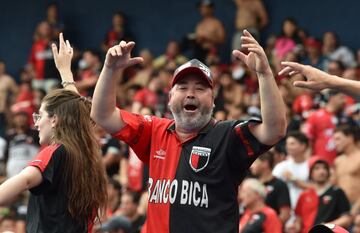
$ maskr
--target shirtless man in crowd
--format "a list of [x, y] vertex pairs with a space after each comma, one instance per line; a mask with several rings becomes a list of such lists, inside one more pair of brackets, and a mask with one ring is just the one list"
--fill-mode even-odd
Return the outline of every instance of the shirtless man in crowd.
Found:
[[202, 18], [197, 24], [195, 30], [195, 37], [196, 43], [198, 47], [193, 57], [197, 57], [199, 60], [204, 61], [210, 52], [216, 52], [220, 45], [222, 45], [225, 41], [225, 30], [223, 25], [219, 19], [214, 15], [215, 5], [211, 0], [201, 0], [199, 3], [199, 10]]
[[235, 22], [235, 28], [237, 31], [233, 38], [233, 49], [237, 49], [241, 48], [241, 43], [240, 39], [242, 35], [242, 30], [247, 29], [257, 39], [259, 39], [261, 29], [266, 26], [268, 22], [268, 18], [266, 10], [261, 0], [234, 0], [237, 7], [236, 17]]
[[336, 149], [340, 155], [335, 159], [335, 171], [334, 175], [336, 184], [343, 189], [349, 200], [352, 206], [351, 213], [354, 215], [360, 211], [360, 186], [357, 184], [360, 179], [360, 148], [357, 144], [358, 140], [357, 132], [353, 126], [347, 125], [343, 125], [336, 128], [333, 137], [335, 143]]

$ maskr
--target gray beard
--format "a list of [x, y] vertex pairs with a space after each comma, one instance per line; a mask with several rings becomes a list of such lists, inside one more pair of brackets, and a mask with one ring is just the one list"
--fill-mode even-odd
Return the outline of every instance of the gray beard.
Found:
[[202, 111], [200, 112], [200, 116], [194, 117], [186, 116], [186, 114], [182, 110], [178, 111], [174, 109], [170, 106], [170, 111], [171, 111], [175, 121], [177, 127], [187, 132], [197, 132], [203, 128], [211, 119], [213, 111], [212, 107], [209, 111]]

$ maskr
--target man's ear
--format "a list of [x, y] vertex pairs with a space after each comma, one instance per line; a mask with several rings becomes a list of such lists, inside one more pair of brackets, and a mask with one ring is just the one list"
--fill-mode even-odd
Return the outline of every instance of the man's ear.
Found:
[[51, 127], [54, 128], [56, 127], [54, 126], [57, 126], [59, 118], [58, 120], [58, 118], [56, 114], [54, 114], [51, 118]]

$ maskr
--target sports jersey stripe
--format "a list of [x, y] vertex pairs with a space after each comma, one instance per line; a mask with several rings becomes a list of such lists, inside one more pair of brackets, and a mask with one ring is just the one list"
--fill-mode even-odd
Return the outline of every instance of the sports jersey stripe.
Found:
[[254, 156], [254, 152], [250, 143], [248, 139], [249, 138], [246, 138], [243, 132], [241, 127], [236, 127], [235, 130], [236, 134], [239, 136], [243, 143], [247, 151], [248, 156], [250, 157]]

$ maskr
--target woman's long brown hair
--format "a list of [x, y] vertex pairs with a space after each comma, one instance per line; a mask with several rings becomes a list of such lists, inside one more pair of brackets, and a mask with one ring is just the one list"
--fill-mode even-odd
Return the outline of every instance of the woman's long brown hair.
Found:
[[50, 92], [43, 100], [45, 107], [45, 111], [51, 116], [56, 115], [58, 121], [54, 129], [54, 135], [53, 142], [64, 145], [68, 155], [66, 159], [65, 176], [67, 186], [68, 209], [72, 217], [80, 223], [84, 223], [96, 216], [103, 214], [106, 206], [107, 196], [107, 190], [106, 188], [107, 182], [105, 170], [101, 160], [100, 149], [99, 145], [95, 137], [94, 126], [93, 122], [90, 117], [91, 102], [72, 91], [61, 89]]

